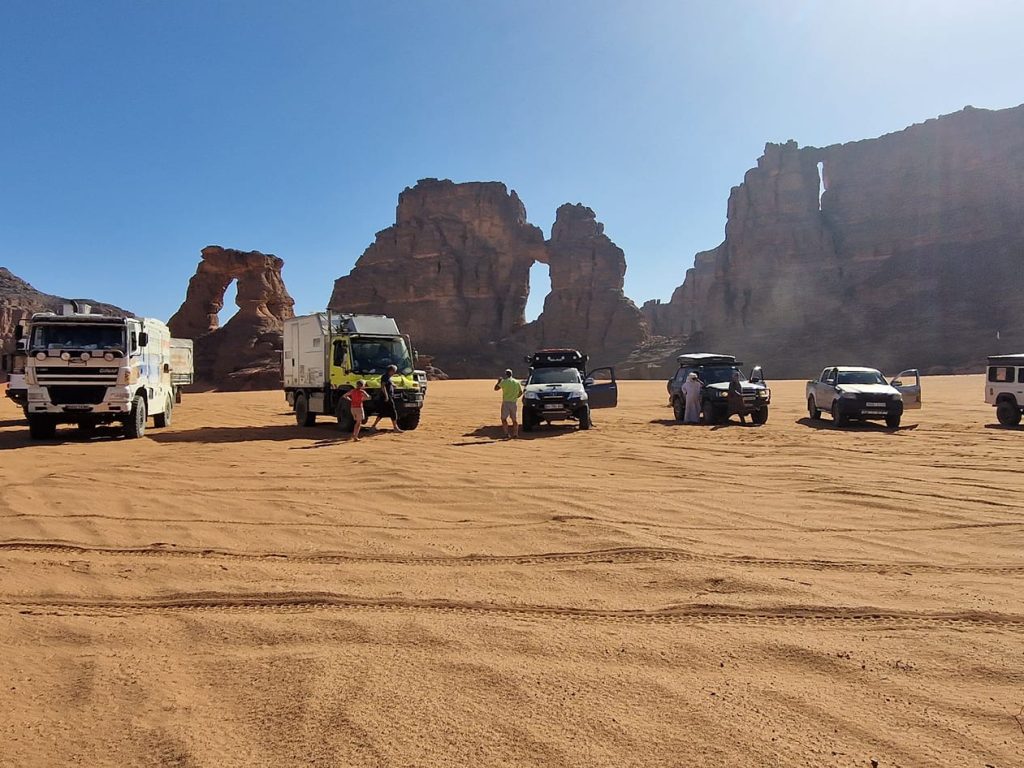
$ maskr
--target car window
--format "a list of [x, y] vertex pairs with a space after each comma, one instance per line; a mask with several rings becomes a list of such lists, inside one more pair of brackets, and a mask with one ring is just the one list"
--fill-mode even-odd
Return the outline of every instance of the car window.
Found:
[[1013, 367], [1001, 366], [990, 366], [988, 373], [988, 381], [998, 383], [1010, 383], [1014, 381], [1014, 376], [1015, 370]]

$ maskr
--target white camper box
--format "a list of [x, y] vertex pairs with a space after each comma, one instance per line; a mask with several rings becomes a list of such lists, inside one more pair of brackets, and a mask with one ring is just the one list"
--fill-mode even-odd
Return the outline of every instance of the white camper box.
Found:
[[192, 339], [185, 339], [171, 338], [170, 343], [171, 384], [174, 390], [175, 402], [181, 403], [181, 387], [192, 384], [194, 380], [194, 366], [193, 343]]

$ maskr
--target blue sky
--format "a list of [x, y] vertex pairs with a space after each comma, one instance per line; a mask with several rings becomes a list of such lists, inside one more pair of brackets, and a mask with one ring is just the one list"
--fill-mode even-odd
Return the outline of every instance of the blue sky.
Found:
[[[1024, 102], [1024, 2], [660, 2], [652, 1], [438, 2], [146, 1], [2, 0], [0, 19], [0, 263], [49, 293], [100, 298], [164, 320], [179, 306], [203, 246], [211, 244], [276, 253], [286, 260], [285, 278], [300, 313], [323, 307], [335, 278], [346, 273], [377, 232], [393, 222], [398, 192], [423, 177], [504, 181], [524, 199], [530, 220], [548, 232], [559, 203], [582, 202], [594, 208], [609, 234], [627, 253], [626, 291], [635, 301], [668, 297], [697, 253], [721, 242], [729, 191], [756, 162], [765, 142], [791, 139], [814, 146], [876, 136], [965, 106], [1004, 108]], [[538, 311], [548, 286], [541, 267], [529, 309]]]

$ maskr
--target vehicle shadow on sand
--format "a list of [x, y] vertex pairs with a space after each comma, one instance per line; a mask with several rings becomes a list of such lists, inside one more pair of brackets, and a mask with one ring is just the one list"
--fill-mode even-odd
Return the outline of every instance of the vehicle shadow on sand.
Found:
[[[483, 440], [479, 439], [452, 443], [453, 446], [479, 445], [497, 442], [512, 442], [505, 435], [502, 426], [480, 426], [472, 431], [462, 434], [466, 438], [487, 438]], [[533, 432], [525, 433], [520, 424], [519, 436], [514, 440], [528, 440], [552, 438], [576, 433], [578, 430], [576, 424], [565, 424], [536, 427]]]
[[855, 422], [842, 426], [838, 426], [829, 419], [812, 419], [808, 417], [804, 417], [797, 420], [797, 424], [819, 430], [832, 431], [853, 431], [872, 432], [882, 434], [893, 434], [910, 431], [917, 429], [918, 424], [903, 425], [895, 429], [887, 427], [884, 423], [868, 421], [862, 422]]
[[0, 433], [0, 451], [9, 450], [37, 445], [48, 445], [74, 443], [83, 443], [117, 441], [125, 439], [120, 428], [112, 427], [108, 428], [98, 427], [93, 431], [89, 432], [80, 431], [72, 427], [59, 427], [53, 439], [35, 440], [30, 437], [27, 422], [12, 421], [9, 426], [23, 426], [23, 429]]
[[1013, 426], [1011, 426], [995, 423], [993, 424], [986, 424], [983, 426], [987, 429], [1014, 432], [1024, 431], [1024, 424]]
[[203, 443], [210, 444], [261, 441], [274, 441], [307, 440], [319, 438], [319, 442], [335, 442], [348, 439], [351, 435], [338, 432], [336, 425], [329, 424], [300, 427], [294, 424], [280, 424], [232, 427], [204, 427], [192, 429], [168, 431], [156, 430], [147, 430], [145, 437], [159, 443]]

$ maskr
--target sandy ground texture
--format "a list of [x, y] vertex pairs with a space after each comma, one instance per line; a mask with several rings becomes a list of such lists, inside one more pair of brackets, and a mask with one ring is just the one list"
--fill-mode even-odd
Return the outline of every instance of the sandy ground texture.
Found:
[[925, 406], [895, 432], [875, 426], [839, 430], [805, 418], [802, 382], [776, 382], [771, 420], [764, 427], [683, 427], [672, 422], [661, 382], [623, 382], [618, 409], [595, 413], [593, 431], [550, 427], [518, 441], [498, 440], [498, 399], [489, 382], [432, 382], [421, 429], [398, 436], [383, 429], [356, 445], [327, 424], [299, 429], [278, 392], [187, 395], [171, 426], [130, 442], [105, 432], [88, 441], [63, 428], [54, 442], [32, 444], [13, 404], [0, 402], [0, 766], [999, 766], [1024, 766], [1024, 431], [996, 428], [978, 376], [925, 379]]

